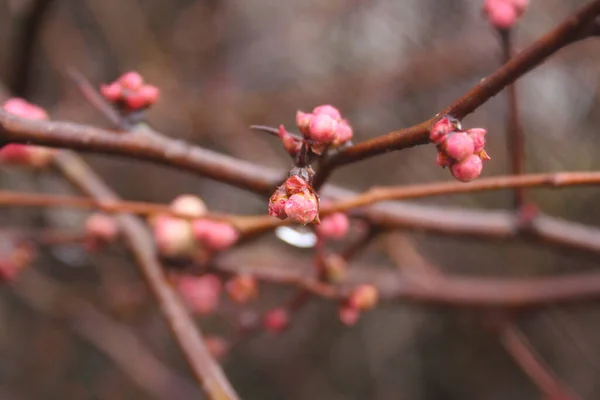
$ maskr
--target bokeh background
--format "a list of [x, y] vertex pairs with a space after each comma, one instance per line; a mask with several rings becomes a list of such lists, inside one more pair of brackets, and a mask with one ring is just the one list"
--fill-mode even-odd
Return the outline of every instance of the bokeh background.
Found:
[[[481, 16], [481, 0], [330, 0], [284, 1], [262, 0], [49, 0], [40, 18], [30, 13], [37, 0], [0, 0], [0, 79], [5, 88], [47, 108], [53, 118], [109, 126], [99, 113], [84, 101], [67, 73], [67, 67], [77, 68], [95, 84], [111, 81], [127, 70], [137, 70], [162, 90], [162, 97], [148, 119], [161, 132], [286, 172], [290, 161], [275, 138], [248, 129], [253, 124], [294, 126], [295, 112], [326, 103], [337, 105], [353, 124], [358, 142], [428, 119], [500, 65], [501, 49], [498, 37]], [[291, 330], [282, 335], [258, 334], [233, 347], [222, 361], [227, 374], [243, 399], [277, 400], [282, 399], [533, 399], [541, 396], [482, 321], [481, 312], [389, 303], [363, 317], [358, 325], [349, 329], [338, 322], [335, 305], [315, 299], [295, 317]], [[114, 359], [120, 356], [150, 375], [174, 399], [202, 398], [157, 308], [123, 247], [117, 245], [102, 254], [89, 255], [74, 245], [46, 246], [33, 267], [53, 280], [41, 282], [25, 271], [24, 284], [0, 289], [0, 399], [144, 399], [153, 397]], [[526, 136], [527, 172], [598, 170], [600, 41], [588, 40], [568, 47], [519, 81], [517, 89]], [[358, 262], [365, 266], [404, 267], [423, 257], [448, 273], [505, 276], [549, 275], [598, 268], [598, 257], [517, 242], [503, 243], [398, 232], [376, 240]], [[520, 315], [516, 321], [548, 364], [584, 399], [600, 399], [600, 337], [600, 307], [590, 304], [545, 308]], [[85, 157], [123, 198], [166, 203], [181, 193], [200, 194], [214, 211], [263, 214], [267, 205], [254, 195], [184, 172], [140, 162], [90, 155]], [[332, 181], [358, 191], [374, 185], [407, 184], [452, 179], [447, 172], [434, 166], [435, 148], [424, 146], [377, 157], [336, 171]], [[593, 225], [600, 224], [597, 188], [579, 188], [528, 193], [546, 213]], [[485, 165], [484, 177], [507, 172], [505, 137], [506, 97], [502, 92], [465, 120], [465, 125], [487, 127], [490, 161]], [[516, 48], [523, 48], [565, 18], [585, 1], [534, 0], [515, 31]], [[232, 261], [274, 266], [286, 255], [302, 266], [310, 263], [310, 252], [293, 249], [271, 236], [234, 251]], [[28, 210], [13, 208], [0, 210], [3, 228], [35, 226], [41, 221], [52, 227], [77, 228], [86, 214], [69, 210]], [[290, 291], [264, 285], [259, 300], [245, 309], [225, 303], [220, 317], [197, 318], [203, 332], [228, 338], [229, 327], [225, 319], [280, 303]], [[73, 190], [56, 175], [3, 167], [0, 171], [1, 188], [69, 193]], [[426, 199], [419, 203], [480, 208], [509, 208], [510, 192]], [[139, 344], [163, 365], [159, 368], [122, 343], [122, 336]], [[117, 342], [108, 351], [81, 338], [84, 330], [96, 332], [101, 343]], [[104, 325], [118, 326], [122, 335], [114, 337], [102, 330]], [[39, 24], [40, 31], [31, 35], [31, 23]]]

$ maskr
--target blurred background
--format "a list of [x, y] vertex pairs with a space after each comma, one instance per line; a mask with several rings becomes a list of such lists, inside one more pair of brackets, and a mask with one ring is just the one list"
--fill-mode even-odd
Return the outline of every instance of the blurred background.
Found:
[[[86, 103], [66, 72], [69, 66], [78, 69], [96, 85], [114, 80], [122, 73], [134, 69], [162, 90], [162, 98], [149, 114], [149, 120], [160, 132], [286, 172], [290, 161], [274, 137], [248, 129], [253, 124], [294, 127], [296, 109], [310, 111], [315, 105], [330, 103], [338, 106], [354, 127], [357, 142], [420, 122], [441, 110], [501, 64], [501, 48], [497, 35], [481, 16], [482, 0], [333, 0], [283, 1], [261, 0], [0, 0], [0, 77], [5, 96], [12, 92], [46, 108], [54, 118], [109, 127], [100, 114]], [[25, 272], [25, 284], [0, 289], [0, 399], [91, 399], [202, 398], [172, 337], [124, 247], [114, 246], [104, 253], [89, 255], [73, 244], [43, 248], [34, 267], [48, 279]], [[495, 335], [484, 328], [480, 312], [389, 303], [364, 316], [356, 327], [347, 328], [338, 321], [335, 305], [316, 299], [295, 316], [291, 330], [279, 336], [261, 333], [232, 347], [222, 361], [226, 373], [243, 399], [540, 399], [539, 392], [509, 356]], [[600, 42], [590, 39], [567, 48], [519, 81], [517, 89], [526, 133], [527, 172], [599, 170], [598, 148]], [[381, 237], [360, 257], [359, 264], [393, 268], [415, 251], [447, 273], [499, 276], [549, 275], [598, 268], [598, 257], [517, 242], [501, 243], [399, 232]], [[519, 326], [549, 365], [584, 399], [600, 399], [600, 336], [600, 306], [589, 303], [564, 307], [549, 307], [519, 315]], [[167, 203], [181, 192], [201, 195], [213, 211], [264, 214], [266, 202], [249, 193], [187, 173], [145, 163], [87, 154], [86, 158], [123, 198]], [[425, 146], [395, 152], [340, 169], [332, 178], [338, 185], [360, 191], [374, 185], [408, 184], [452, 179], [446, 170], [435, 167], [435, 148]], [[600, 224], [597, 188], [531, 191], [530, 196], [548, 214], [594, 225]], [[487, 127], [490, 162], [485, 164], [484, 177], [507, 172], [505, 137], [506, 97], [504, 91], [463, 121], [467, 127]], [[524, 48], [586, 1], [534, 0], [514, 32], [517, 49]], [[197, 318], [204, 333], [228, 338], [230, 328], [224, 319], [279, 304], [291, 291], [263, 285], [259, 300], [247, 308], [225, 303], [221, 315]], [[69, 210], [29, 210], [12, 208], [0, 210], [3, 228], [35, 226], [42, 218], [50, 227], [78, 227], [86, 214]], [[232, 261], [275, 266], [284, 253], [293, 255], [300, 265], [310, 263], [310, 252], [292, 249], [270, 236], [233, 251]], [[58, 175], [4, 167], [0, 171], [1, 188], [76, 194]], [[509, 208], [512, 200], [509, 192], [425, 199], [422, 204], [486, 208]], [[154, 395], [127, 372], [132, 366], [141, 369], [165, 392]]]

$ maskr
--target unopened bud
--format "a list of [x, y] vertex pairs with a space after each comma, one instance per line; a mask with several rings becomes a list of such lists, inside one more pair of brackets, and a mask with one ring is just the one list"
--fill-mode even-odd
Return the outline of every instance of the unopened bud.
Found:
[[263, 320], [264, 327], [269, 331], [275, 333], [279, 333], [283, 331], [288, 327], [289, 323], [289, 314], [287, 310], [283, 308], [277, 308], [273, 309], [266, 313]]
[[471, 128], [466, 131], [466, 134], [472, 139], [474, 146], [474, 153], [478, 153], [484, 149], [485, 143], [485, 136], [487, 132], [484, 128]]
[[360, 312], [355, 308], [350, 307], [345, 305], [342, 305], [339, 310], [338, 313], [340, 320], [344, 325], [349, 326], [355, 325], [358, 320], [360, 316]]
[[318, 106], [313, 109], [313, 115], [315, 115], [322, 114], [327, 115], [337, 121], [339, 121], [342, 119], [340, 111], [335, 107], [331, 105], [320, 105], [322, 106]]
[[450, 158], [455, 161], [461, 161], [470, 155], [474, 154], [474, 143], [470, 136], [469, 136], [464, 132], [452, 132], [447, 138], [440, 146], [440, 148], [446, 156]]
[[473, 180], [481, 174], [482, 170], [482, 161], [480, 157], [476, 155], [472, 154], [460, 162], [453, 164], [451, 168], [451, 172], [454, 177], [458, 180], [462, 182], [468, 182]]
[[130, 71], [122, 75], [118, 80], [122, 87], [129, 90], [136, 91], [142, 87], [144, 81], [142, 77], [139, 73], [134, 71]]
[[195, 246], [194, 236], [191, 225], [188, 221], [166, 215], [160, 215], [155, 218], [153, 225], [153, 232], [158, 251], [162, 256], [175, 257], [187, 256], [191, 254]]
[[376, 305], [379, 296], [378, 291], [373, 285], [368, 284], [364, 284], [357, 287], [353, 290], [349, 296], [348, 301], [348, 305], [356, 310], [365, 311], [372, 309]]
[[309, 128], [309, 134], [310, 138], [317, 142], [326, 143], [331, 143], [335, 138], [335, 132], [338, 126], [338, 122], [330, 116], [326, 114], [316, 114], [312, 119]]
[[170, 204], [171, 209], [179, 214], [192, 218], [197, 218], [202, 216], [206, 214], [207, 210], [206, 206], [202, 199], [197, 196], [189, 194], [178, 195]]
[[443, 117], [435, 123], [432, 127], [430, 131], [430, 139], [434, 144], [438, 145], [442, 143], [452, 131], [456, 129], [456, 123], [452, 121], [449, 117]]
[[317, 234], [324, 238], [341, 239], [346, 236], [348, 232], [350, 224], [349, 219], [347, 215], [341, 212], [336, 212], [322, 219], [321, 224], [316, 227]]
[[247, 275], [238, 275], [228, 280], [225, 286], [226, 290], [229, 295], [231, 299], [238, 303], [245, 303], [256, 296], [258, 291], [256, 279], [254, 277]]
[[292, 195], [285, 204], [284, 210], [288, 218], [293, 221], [300, 224], [307, 224], [314, 221], [317, 217], [318, 213], [318, 200], [315, 195], [307, 191], [305, 193]]
[[221, 282], [217, 276], [212, 274], [206, 274], [199, 277], [191, 276], [184, 276], [178, 279], [177, 288], [192, 310], [199, 314], [208, 314], [214, 311], [218, 306], [222, 287]]

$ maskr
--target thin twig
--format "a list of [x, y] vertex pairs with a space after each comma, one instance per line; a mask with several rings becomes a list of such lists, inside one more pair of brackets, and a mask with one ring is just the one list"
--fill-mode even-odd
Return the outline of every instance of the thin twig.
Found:
[[572, 390], [566, 387], [549, 367], [535, 351], [525, 336], [515, 324], [510, 322], [506, 322], [500, 332], [500, 339], [502, 343], [514, 360], [529, 377], [532, 381], [548, 399], [565, 400], [575, 400], [580, 398], [573, 394]]
[[[123, 235], [130, 248], [137, 263], [152, 292], [156, 298], [172, 332], [195, 376], [211, 400], [226, 400], [239, 398], [233, 389], [216, 361], [212, 358], [205, 345], [201, 334], [176, 293], [168, 282], [154, 251], [152, 239], [143, 223], [133, 216], [126, 214], [121, 214], [117, 217], [121, 226]], [[98, 202], [110, 202], [120, 200], [78, 156], [70, 152], [62, 151], [55, 159], [55, 163], [68, 180]]]
[[[507, 152], [509, 156], [510, 174], [515, 175], [519, 175], [524, 173], [524, 133], [522, 128], [516, 88], [516, 82], [513, 82], [507, 86], [507, 103], [508, 107], [507, 122]], [[512, 38], [512, 29], [500, 29], [499, 32], [501, 40], [503, 53], [503, 63], [507, 63], [513, 57], [514, 51], [514, 46]], [[520, 209], [523, 205], [525, 200], [523, 188], [514, 188], [513, 193], [513, 208]]]

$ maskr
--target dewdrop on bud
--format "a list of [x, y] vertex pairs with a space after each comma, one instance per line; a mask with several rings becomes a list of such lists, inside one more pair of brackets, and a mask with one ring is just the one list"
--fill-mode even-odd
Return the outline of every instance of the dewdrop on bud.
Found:
[[458, 180], [462, 182], [468, 182], [473, 180], [481, 174], [482, 170], [482, 160], [478, 155], [472, 154], [460, 162], [453, 164], [451, 168], [451, 172], [454, 177]]
[[378, 290], [372, 285], [367, 284], [363, 284], [355, 288], [351, 293], [348, 298], [348, 305], [356, 310], [365, 311], [372, 309], [376, 304], [378, 300]]
[[273, 333], [279, 333], [283, 331], [288, 327], [289, 323], [289, 314], [287, 310], [283, 308], [278, 308], [270, 310], [264, 317], [263, 322], [264, 328]]
[[335, 120], [340, 121], [342, 117], [340, 111], [335, 107], [331, 105], [320, 105], [322, 106], [318, 106], [313, 109], [313, 115], [315, 115], [322, 114], [327, 115]]
[[170, 204], [171, 209], [177, 213], [187, 217], [193, 218], [197, 218], [202, 216], [206, 214], [207, 210], [206, 206], [202, 199], [197, 196], [189, 194], [178, 195]]
[[474, 153], [474, 143], [472, 139], [464, 132], [453, 132], [440, 146], [440, 148], [444, 154], [453, 160], [460, 161], [464, 159], [468, 156]]
[[225, 286], [226, 291], [232, 300], [238, 303], [245, 303], [252, 299], [252, 298], [256, 297], [258, 291], [256, 279], [251, 276], [247, 275], [238, 275], [228, 280]]
[[221, 282], [217, 276], [212, 274], [206, 274], [199, 277], [191, 276], [184, 276], [178, 279], [177, 284], [177, 289], [193, 311], [199, 314], [208, 314], [212, 312], [218, 307], [222, 288]]

